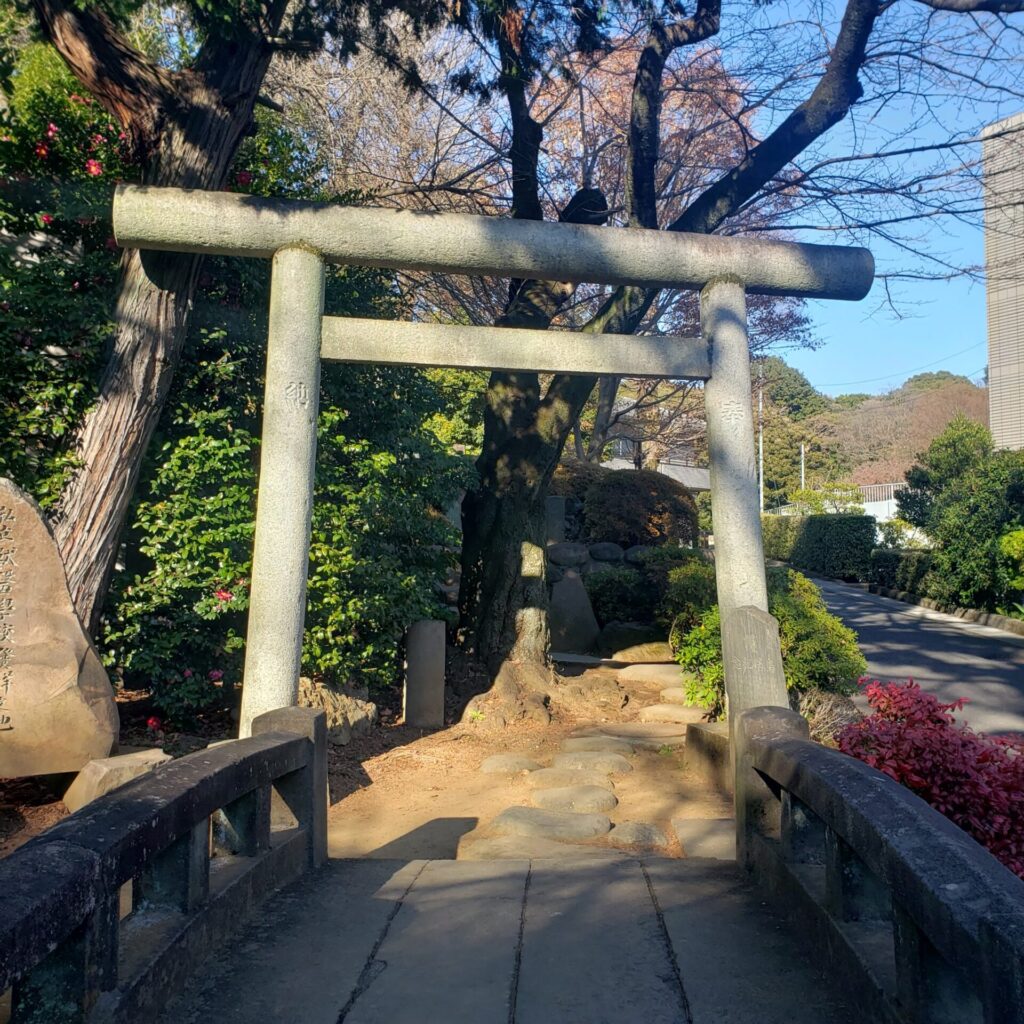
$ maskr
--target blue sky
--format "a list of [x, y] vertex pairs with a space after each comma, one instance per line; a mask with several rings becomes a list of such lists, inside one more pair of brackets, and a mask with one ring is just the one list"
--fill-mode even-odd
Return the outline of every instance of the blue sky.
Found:
[[900, 286], [899, 315], [886, 302], [885, 288], [877, 282], [868, 297], [859, 303], [833, 302], [812, 302], [807, 305], [816, 335], [824, 344], [816, 351], [792, 350], [778, 352], [788, 362], [803, 372], [815, 387], [830, 395], [854, 392], [881, 393], [892, 389], [917, 372], [947, 370], [978, 380], [987, 362], [985, 286], [962, 278], [951, 281], [919, 282]]
[[[1024, 37], [1008, 28], [998, 33], [993, 44], [994, 19], [969, 20], [960, 15], [934, 15], [918, 5], [893, 5], [876, 27], [868, 63], [859, 76], [866, 93], [851, 113], [795, 161], [802, 169], [819, 161], [842, 161], [824, 168], [824, 188], [836, 177], [839, 200], [797, 208], [796, 217], [804, 222], [789, 236], [805, 242], [867, 245], [876, 257], [876, 273], [889, 275], [861, 303], [809, 302], [807, 306], [818, 350], [775, 350], [826, 394], [890, 391], [916, 372], [947, 370], [980, 381], [988, 360], [985, 285], [965, 275], [937, 281], [920, 278], [984, 264], [983, 234], [977, 214], [980, 198], [975, 163], [981, 144], [973, 141], [984, 126], [1024, 109], [1024, 93], [1019, 86], [1024, 57]], [[780, 0], [749, 15], [760, 23], [791, 26], [799, 44], [815, 49], [815, 19], [804, 23], [799, 17], [819, 8], [805, 0]], [[761, 112], [759, 128], [765, 135], [792, 109], [793, 96]], [[833, 39], [841, 7], [838, 0], [822, 0], [821, 13]], [[963, 217], [935, 216], [936, 207], [958, 209]], [[917, 30], [928, 43], [921, 49], [913, 46]], [[882, 162], [870, 155], [882, 151], [894, 154]], [[880, 220], [884, 237], [866, 226]], [[726, 9], [733, 20], [740, 14], [732, 1]], [[793, 94], [801, 97], [809, 86], [801, 81]], [[953, 149], [926, 149], [956, 141]], [[848, 181], [854, 186], [848, 197], [842, 191]]]

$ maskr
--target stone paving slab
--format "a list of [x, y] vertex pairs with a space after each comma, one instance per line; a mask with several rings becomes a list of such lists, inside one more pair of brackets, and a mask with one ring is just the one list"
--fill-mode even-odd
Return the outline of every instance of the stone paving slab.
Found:
[[337, 1024], [339, 1012], [354, 990], [376, 942], [411, 884], [428, 862], [364, 861], [330, 861], [326, 867], [269, 900], [247, 931], [218, 955], [212, 953], [202, 973], [185, 988], [182, 999], [171, 1005], [160, 1024], [253, 1024], [260, 1021], [300, 1021], [304, 1024]]
[[865, 1021], [856, 1007], [844, 1006], [830, 990], [829, 980], [811, 962], [807, 948], [801, 944], [787, 922], [771, 913], [737, 866], [716, 861], [649, 860], [644, 863], [675, 953], [694, 1022], [698, 1024], [853, 1024]]
[[536, 761], [524, 755], [511, 753], [503, 753], [489, 756], [480, 764], [480, 772], [487, 774], [512, 774], [522, 772], [531, 772], [537, 770], [540, 766]]
[[615, 786], [605, 773], [596, 771], [578, 769], [543, 768], [529, 774], [526, 778], [527, 784], [532, 788], [557, 788], [580, 785], [593, 786], [599, 786], [612, 791]]
[[496, 835], [506, 834], [532, 836], [555, 840], [578, 841], [597, 837], [609, 833], [612, 824], [605, 815], [594, 813], [578, 813], [567, 811], [518, 806], [508, 808], [496, 817], [489, 825], [489, 831]]
[[552, 767], [566, 769], [578, 769], [598, 771], [610, 774], [617, 774], [632, 771], [632, 765], [621, 754], [586, 751], [560, 753], [555, 756], [552, 763]]
[[671, 825], [687, 857], [706, 858], [735, 861], [736, 853], [735, 820], [731, 818], [716, 819], [678, 818], [672, 820]]
[[[514, 981], [515, 954], [519, 939], [521, 912], [529, 864], [523, 861], [430, 861], [411, 888], [362, 980], [364, 987], [337, 1017], [338, 1024], [423, 1024], [424, 1020], [473, 1022], [477, 1024], [507, 1024], [509, 999]], [[347, 929], [349, 923], [339, 918], [336, 926]], [[443, 977], [444, 986], [430, 982]], [[297, 1014], [287, 1019], [302, 1020]]]
[[603, 786], [578, 786], [535, 789], [532, 795], [532, 801], [535, 806], [549, 809], [584, 813], [603, 812], [613, 810], [619, 802], [614, 794]]
[[607, 837], [608, 842], [617, 846], [637, 847], [642, 849], [655, 850], [663, 848], [669, 845], [669, 840], [662, 830], [650, 823], [633, 821], [622, 821], [615, 825]]
[[585, 751], [592, 751], [628, 755], [633, 752], [633, 744], [624, 738], [610, 736], [602, 734], [588, 736], [570, 736], [563, 740], [561, 745], [563, 750], [568, 752]]
[[652, 705], [642, 708], [638, 716], [640, 722], [647, 723], [673, 723], [685, 725], [702, 721], [706, 712], [702, 708], [686, 706], [678, 703], [666, 703]]
[[687, 1024], [686, 1002], [673, 969], [672, 959], [640, 866], [635, 862], [600, 864], [564, 862], [533, 864], [524, 924], [522, 956], [513, 1021], [522, 1024]]
[[479, 837], [469, 834], [460, 842], [458, 849], [458, 860], [504, 860], [583, 859], [604, 861], [621, 859], [630, 855], [620, 850], [605, 847], [566, 843], [534, 836], [512, 835]]
[[645, 683], [653, 683], [660, 684], [665, 687], [680, 685], [682, 670], [678, 664], [644, 663], [639, 663], [620, 669], [615, 676], [622, 682]]
[[[265, 1021], [312, 1024], [700, 1024], [860, 1024], [864, 1016], [840, 1004], [785, 920], [772, 915], [736, 865], [710, 860], [635, 859], [618, 850], [576, 848], [587, 857], [570, 859], [404, 862], [374, 860], [334, 862], [266, 902], [244, 937], [209, 958], [201, 975], [164, 1012], [157, 1024], [252, 1024]], [[575, 848], [553, 843], [563, 855]]]

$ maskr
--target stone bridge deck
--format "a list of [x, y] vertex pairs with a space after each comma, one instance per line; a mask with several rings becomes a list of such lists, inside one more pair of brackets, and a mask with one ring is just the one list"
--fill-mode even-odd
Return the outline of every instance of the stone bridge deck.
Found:
[[602, 861], [335, 861], [265, 903], [257, 921], [162, 1017], [165, 1022], [214, 1021], [223, 1024], [282, 1021], [322, 1024], [673, 1024], [845, 1024], [855, 1018], [815, 968], [794, 930], [767, 909], [732, 862], [653, 859]]

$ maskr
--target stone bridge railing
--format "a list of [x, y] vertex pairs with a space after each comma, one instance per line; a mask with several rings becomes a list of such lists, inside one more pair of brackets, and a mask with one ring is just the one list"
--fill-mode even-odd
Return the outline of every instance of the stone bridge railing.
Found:
[[99, 799], [25, 845], [0, 863], [4, 911], [0, 926], [0, 993], [10, 989], [12, 1024], [64, 1024], [68, 1022], [136, 1022], [152, 1020], [209, 952], [242, 926], [262, 897], [326, 861], [326, 733], [323, 713], [298, 707], [266, 713], [254, 721], [252, 737], [220, 744], [169, 763]]
[[837, 983], [845, 985], [854, 1002], [864, 1008], [864, 1020], [907, 1024], [1020, 1024], [1024, 1021], [1024, 884], [958, 827], [903, 787], [863, 763], [807, 740], [807, 724], [795, 713], [776, 708], [758, 708], [739, 713], [735, 728], [736, 758], [737, 856], [795, 928], [805, 932]]

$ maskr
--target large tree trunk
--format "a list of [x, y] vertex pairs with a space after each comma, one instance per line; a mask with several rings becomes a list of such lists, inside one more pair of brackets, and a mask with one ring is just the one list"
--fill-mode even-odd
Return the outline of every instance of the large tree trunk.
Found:
[[[55, 513], [54, 532], [65, 566], [72, 598], [81, 619], [95, 635], [124, 524], [146, 450], [163, 409], [187, 331], [200, 260], [195, 256], [125, 251], [115, 310], [115, 335], [96, 404], [87, 415], [78, 436], [79, 467], [63, 493]], [[240, 29], [232, 40], [208, 42], [193, 68], [174, 74], [155, 66], [127, 44], [101, 12], [79, 10], [58, 0], [35, 0], [41, 27], [78, 78], [128, 130], [142, 161], [145, 184], [219, 190], [223, 186], [242, 139], [253, 127], [253, 108], [273, 52], [263, 36]], [[284, 3], [272, 7], [275, 32], [284, 11]]]

